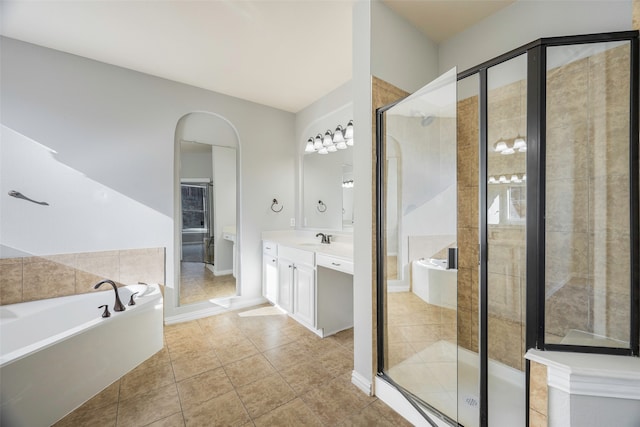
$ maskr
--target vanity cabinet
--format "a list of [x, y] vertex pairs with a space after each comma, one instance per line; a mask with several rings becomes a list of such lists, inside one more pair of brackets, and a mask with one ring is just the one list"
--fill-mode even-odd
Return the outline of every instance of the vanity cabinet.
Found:
[[275, 243], [263, 240], [263, 291], [266, 298], [286, 312], [294, 319], [319, 336], [326, 337], [353, 326], [353, 262], [348, 259]]
[[315, 253], [288, 247], [279, 246], [278, 253], [278, 305], [307, 327], [315, 328]]
[[263, 293], [266, 299], [274, 304], [278, 304], [278, 289], [279, 285], [278, 280], [278, 271], [277, 244], [273, 242], [265, 241], [263, 243], [263, 260], [262, 273]]

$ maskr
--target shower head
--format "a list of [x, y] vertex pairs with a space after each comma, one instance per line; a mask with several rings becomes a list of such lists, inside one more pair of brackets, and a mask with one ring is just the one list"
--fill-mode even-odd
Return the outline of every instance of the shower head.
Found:
[[435, 116], [423, 116], [422, 120], [421, 121], [421, 126], [426, 127], [433, 123], [434, 119], [435, 121]]

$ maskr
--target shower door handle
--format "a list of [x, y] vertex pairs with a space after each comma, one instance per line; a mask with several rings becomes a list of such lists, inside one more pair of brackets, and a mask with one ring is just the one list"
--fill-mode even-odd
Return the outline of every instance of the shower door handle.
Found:
[[457, 269], [458, 267], [458, 248], [448, 248], [447, 269]]

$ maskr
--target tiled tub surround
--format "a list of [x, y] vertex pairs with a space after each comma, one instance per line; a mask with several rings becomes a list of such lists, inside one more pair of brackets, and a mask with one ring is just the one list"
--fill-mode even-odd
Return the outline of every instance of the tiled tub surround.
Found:
[[57, 421], [154, 354], [162, 348], [163, 321], [162, 296], [158, 285], [136, 285], [120, 287], [120, 295], [124, 303], [128, 302], [133, 293], [137, 292], [135, 304], [120, 312], [113, 312], [109, 318], [102, 318], [101, 305], [105, 304], [113, 311], [114, 292], [96, 292], [2, 306], [0, 324], [0, 367], [1, 387], [0, 424], [10, 426], [47, 426]]
[[94, 284], [103, 279], [108, 278], [120, 284], [134, 284], [140, 282], [165, 284], [165, 248], [144, 248], [84, 253], [0, 259], [0, 305], [4, 305], [91, 292]]
[[353, 364], [353, 329], [321, 339], [289, 317], [267, 306], [256, 309], [231, 312], [165, 327], [165, 346], [161, 351], [58, 423], [56, 427], [85, 425], [134, 426], [208, 426], [216, 425], [257, 426], [287, 425], [292, 426], [410, 426], [408, 422], [376, 398], [367, 396], [351, 383]]

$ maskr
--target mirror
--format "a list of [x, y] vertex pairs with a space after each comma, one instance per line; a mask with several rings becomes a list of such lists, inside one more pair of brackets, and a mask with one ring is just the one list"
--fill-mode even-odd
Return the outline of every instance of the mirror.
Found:
[[353, 147], [349, 146], [345, 149], [326, 154], [310, 153], [305, 153], [303, 160], [303, 226], [310, 228], [341, 230], [351, 228], [353, 223]]
[[207, 113], [191, 113], [181, 118], [176, 131], [176, 142], [179, 146], [179, 187], [180, 195], [177, 199], [181, 213], [176, 241], [176, 252], [179, 256], [179, 305], [185, 305], [231, 297], [237, 294], [235, 251], [236, 221], [236, 166], [237, 138], [228, 123], [218, 116]]

